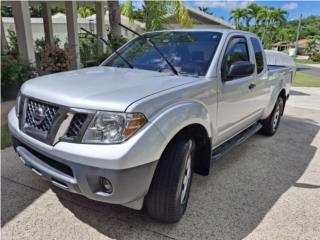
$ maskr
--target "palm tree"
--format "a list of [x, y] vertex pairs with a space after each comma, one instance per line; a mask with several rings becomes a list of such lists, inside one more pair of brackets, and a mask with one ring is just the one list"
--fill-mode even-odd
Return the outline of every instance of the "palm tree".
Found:
[[244, 22], [245, 22], [245, 26], [246, 30], [249, 30], [251, 18], [249, 12], [250, 11], [246, 8], [243, 8], [241, 11], [241, 17]]
[[94, 13], [94, 9], [91, 8], [86, 6], [80, 6], [78, 9], [78, 14], [82, 17], [80, 18], [85, 18], [92, 15]]
[[237, 29], [242, 29], [242, 25], [241, 21], [242, 15], [242, 10], [240, 8], [236, 8], [231, 11], [231, 15], [229, 19], [230, 20], [232, 20], [234, 24]]
[[275, 24], [281, 25], [286, 22], [288, 12], [283, 10], [280, 8], [276, 8], [271, 10], [272, 19], [272, 23]]
[[121, 37], [121, 28], [118, 23], [122, 22], [121, 21], [120, 9], [118, 0], [114, 1], [114, 0], [112, 1], [107, 1], [108, 11], [109, 19], [110, 31], [113, 36], [117, 38]]
[[270, 26], [272, 21], [273, 15], [272, 11], [273, 9], [266, 6], [262, 6], [257, 16], [257, 20], [261, 22], [264, 28], [262, 31], [261, 39], [263, 43], [267, 48], [270, 47], [270, 42], [268, 42], [266, 36], [268, 36], [268, 35], [270, 31]]
[[281, 28], [277, 28], [276, 30], [276, 34], [275, 34], [276, 36], [274, 40], [279, 41], [284, 41], [288, 39], [289, 38], [289, 34], [287, 30], [288, 29]]
[[[169, 1], [143, 1], [144, 21], [146, 24], [146, 31], [151, 31], [158, 30], [162, 29], [165, 25], [169, 23], [167, 20], [168, 15], [172, 15], [177, 18], [177, 21], [184, 27], [192, 27], [192, 22], [182, 1], [183, 0], [173, 0]], [[132, 21], [134, 20], [134, 13], [132, 1], [128, 1], [124, 3], [122, 9], [122, 13], [126, 16]]]
[[257, 18], [260, 10], [261, 9], [261, 5], [260, 7], [259, 5], [255, 3], [251, 3], [251, 4], [247, 6], [248, 12], [248, 13], [250, 20], [254, 20], [253, 29], [254, 32], [256, 33], [258, 29], [259, 21]]
[[233, 20], [234, 24], [235, 25], [237, 29], [244, 29], [244, 27], [242, 21], [246, 22], [245, 23], [245, 27], [246, 29], [249, 28], [250, 24], [250, 20], [249, 13], [248, 9], [244, 8], [245, 9], [236, 8], [234, 9], [233, 9], [231, 13], [231, 18], [230, 16], [229, 20]]

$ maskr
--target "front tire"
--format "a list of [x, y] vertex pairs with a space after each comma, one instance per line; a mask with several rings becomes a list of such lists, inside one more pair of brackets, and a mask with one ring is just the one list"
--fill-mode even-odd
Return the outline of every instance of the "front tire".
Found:
[[185, 211], [187, 206], [191, 184], [192, 183], [194, 151], [195, 145], [193, 140], [185, 136], [182, 135], [175, 138], [168, 146], [164, 152], [159, 162], [151, 185], [146, 199], [145, 206], [148, 213], [152, 218], [165, 222], [171, 223], [176, 222], [181, 218]]
[[259, 133], [266, 136], [273, 136], [276, 132], [279, 126], [283, 111], [284, 111], [284, 102], [283, 98], [279, 97], [272, 112], [268, 118], [262, 121], [261, 120], [262, 127]]

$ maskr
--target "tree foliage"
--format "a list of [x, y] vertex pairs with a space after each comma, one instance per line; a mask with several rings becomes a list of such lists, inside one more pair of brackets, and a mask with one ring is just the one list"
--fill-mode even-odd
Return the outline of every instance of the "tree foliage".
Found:
[[79, 13], [80, 17], [85, 18], [90, 16], [94, 14], [95, 12], [95, 8], [86, 6], [79, 6], [78, 9], [78, 15]]
[[127, 1], [121, 5], [121, 12], [131, 20], [129, 21], [138, 20], [142, 21], [146, 23], [146, 30], [151, 31], [163, 29], [168, 23], [169, 25], [168, 18], [169, 15], [173, 15], [180, 24], [184, 27], [191, 27], [192, 23], [184, 4], [181, 0], [173, 0], [169, 1], [144, 1], [141, 9], [135, 9], [133, 5], [132, 1]]
[[[275, 8], [266, 6], [262, 6], [255, 3], [250, 3], [247, 7], [242, 9], [236, 8], [232, 10], [230, 20], [232, 20], [234, 24], [237, 29], [245, 30], [253, 32], [260, 36], [261, 39], [266, 48], [270, 48], [273, 42], [279, 35], [279, 33], [286, 22], [287, 16], [287, 12], [279, 8]], [[283, 30], [280, 35], [283, 37], [285, 36]]]
[[[233, 23], [237, 29], [245, 30], [253, 32], [257, 34], [261, 39], [263, 43], [266, 48], [271, 48], [272, 44], [273, 43], [281, 41], [294, 42], [296, 37], [298, 24], [298, 20], [288, 21], [287, 20], [288, 13], [280, 8], [276, 8], [265, 6], [259, 5], [255, 3], [250, 3], [247, 7], [242, 9], [236, 8], [232, 10], [230, 19]], [[320, 36], [320, 17], [313, 16], [302, 19], [301, 26], [300, 39], [307, 39], [312, 38], [316, 36]]]

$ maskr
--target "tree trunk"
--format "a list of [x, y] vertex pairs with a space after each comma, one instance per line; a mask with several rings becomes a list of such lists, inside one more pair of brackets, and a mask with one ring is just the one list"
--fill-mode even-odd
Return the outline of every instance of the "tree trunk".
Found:
[[119, 5], [119, 1], [118, 0], [116, 1], [107, 1], [108, 6], [109, 20], [111, 34], [116, 37], [120, 37], [121, 35], [121, 27], [117, 24], [121, 22], [121, 18]]

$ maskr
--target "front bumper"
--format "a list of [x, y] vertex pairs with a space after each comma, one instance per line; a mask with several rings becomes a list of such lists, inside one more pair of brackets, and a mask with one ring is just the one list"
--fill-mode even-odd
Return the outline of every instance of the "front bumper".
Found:
[[[149, 126], [148, 129], [144, 129], [144, 137], [135, 136], [125, 143], [116, 145], [104, 145], [82, 144], [60, 142], [53, 146], [41, 142], [27, 135], [19, 129], [18, 120], [13, 109], [9, 114], [9, 128], [12, 135], [12, 141], [15, 149], [23, 163], [39, 175], [59, 187], [68, 191], [80, 194], [90, 199], [115, 204], [119, 204], [136, 209], [141, 209], [144, 197], [148, 191], [159, 157], [155, 147], [159, 148], [160, 141], [164, 144], [165, 140], [156, 127]], [[105, 192], [100, 182], [101, 177], [107, 178], [112, 184], [113, 188], [113, 192], [109, 194]], [[150, 137], [155, 140], [155, 143], [150, 142]], [[134, 137], [140, 137], [135, 140]]]

